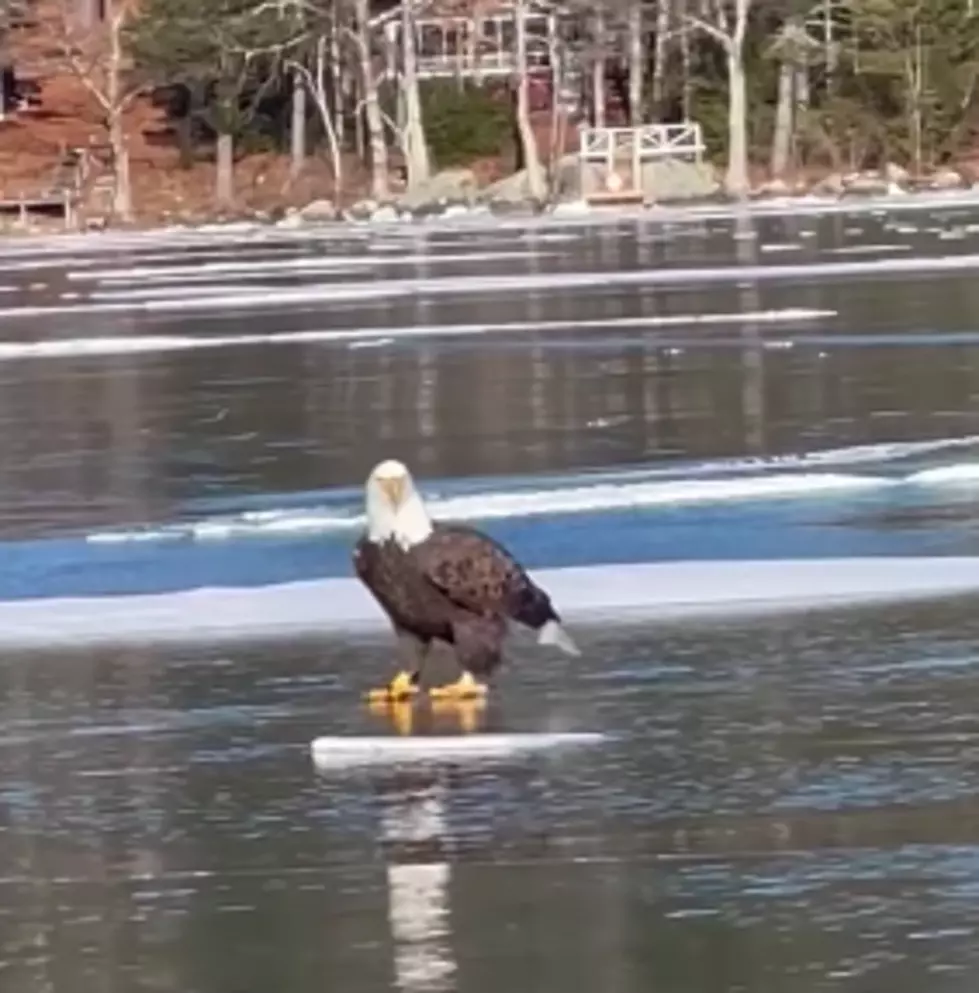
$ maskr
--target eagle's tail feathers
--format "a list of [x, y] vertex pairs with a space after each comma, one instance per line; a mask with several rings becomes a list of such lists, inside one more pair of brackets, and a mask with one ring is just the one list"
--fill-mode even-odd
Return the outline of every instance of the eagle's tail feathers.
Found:
[[538, 636], [538, 643], [542, 645], [554, 645], [569, 655], [578, 656], [581, 652], [573, 640], [556, 619], [547, 621], [540, 629]]

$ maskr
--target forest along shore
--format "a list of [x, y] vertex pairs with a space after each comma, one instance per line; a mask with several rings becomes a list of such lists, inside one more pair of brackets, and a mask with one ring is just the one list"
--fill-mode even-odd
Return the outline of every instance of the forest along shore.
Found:
[[[694, 160], [668, 148], [638, 177], [613, 155], [601, 167], [610, 194], [625, 188], [645, 205], [811, 194], [829, 199], [913, 191], [970, 189], [974, 182], [975, 56], [979, 16], [970, 0], [947, 0], [931, 5], [825, 0], [805, 19], [750, 0], [619, 2], [577, 7], [541, 0], [432, 0], [392, 4], [378, 0], [302, 0], [286, 5], [240, 0], [214, 8], [185, 0], [19, 0], [2, 14], [6, 51], [0, 135], [0, 201], [27, 199], [71, 202], [67, 227], [144, 226], [249, 218], [297, 224], [340, 216], [401, 216], [467, 208], [533, 210], [582, 202], [580, 148], [624, 129], [694, 127], [701, 140]], [[1, 227], [38, 229], [66, 223], [10, 208], [0, 219]]]

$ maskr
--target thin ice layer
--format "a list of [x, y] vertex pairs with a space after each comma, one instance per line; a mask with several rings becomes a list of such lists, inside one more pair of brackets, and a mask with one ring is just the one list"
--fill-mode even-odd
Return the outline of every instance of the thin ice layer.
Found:
[[[551, 594], [569, 628], [602, 621], [671, 619], [715, 615], [733, 615], [939, 597], [979, 591], [979, 556], [969, 557], [896, 557], [808, 560], [667, 562], [566, 568], [535, 572], [535, 576]], [[155, 642], [198, 643], [202, 641], [287, 638], [301, 634], [384, 630], [388, 623], [368, 592], [354, 579], [325, 579], [243, 589], [200, 589], [163, 594], [81, 598], [56, 598], [0, 603], [0, 644], [8, 648]]]

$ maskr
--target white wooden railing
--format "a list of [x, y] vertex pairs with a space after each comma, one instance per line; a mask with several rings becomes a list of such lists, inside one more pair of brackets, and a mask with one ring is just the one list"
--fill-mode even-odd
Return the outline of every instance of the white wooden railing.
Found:
[[[517, 69], [514, 14], [494, 14], [479, 19], [457, 16], [438, 18], [420, 18], [415, 21], [416, 70], [420, 78], [447, 76], [482, 77], [511, 75]], [[550, 42], [556, 31], [556, 22], [551, 14], [527, 13], [524, 20], [527, 32], [527, 63], [531, 71], [549, 67], [551, 61]], [[399, 73], [402, 22], [392, 19], [377, 25], [383, 31], [386, 53], [385, 75], [393, 77]]]
[[604, 163], [610, 168], [616, 160], [627, 157], [639, 163], [669, 159], [701, 162], [705, 150], [700, 123], [695, 122], [685, 122], [673, 124], [651, 124], [638, 127], [615, 127], [581, 128], [579, 154], [583, 162]]
[[705, 148], [699, 123], [689, 121], [676, 124], [650, 124], [637, 127], [616, 127], [584, 128], [580, 130], [579, 160], [581, 194], [590, 202], [598, 200], [645, 200], [649, 188], [644, 178], [644, 167], [656, 162], [675, 161], [701, 164]]

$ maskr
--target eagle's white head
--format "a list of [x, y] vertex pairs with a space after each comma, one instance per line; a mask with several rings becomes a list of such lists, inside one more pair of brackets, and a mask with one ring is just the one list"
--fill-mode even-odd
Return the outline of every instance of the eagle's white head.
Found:
[[402, 548], [407, 549], [425, 540], [432, 532], [432, 523], [407, 467], [397, 460], [387, 460], [378, 464], [369, 475], [366, 484], [366, 508], [368, 537], [371, 541], [380, 542], [393, 538]]

